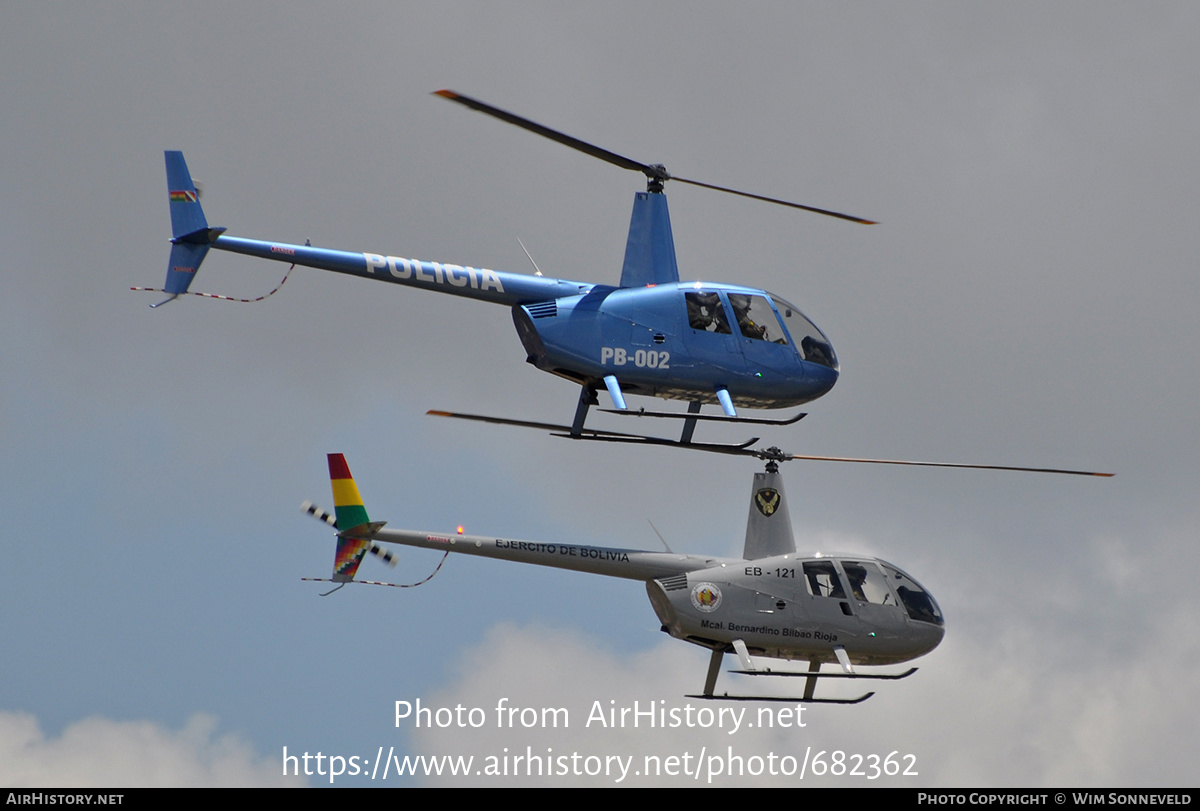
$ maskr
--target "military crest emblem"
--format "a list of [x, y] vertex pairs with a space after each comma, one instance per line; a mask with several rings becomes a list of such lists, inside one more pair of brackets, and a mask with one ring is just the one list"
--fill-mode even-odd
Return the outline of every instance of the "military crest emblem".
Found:
[[764, 516], [770, 518], [778, 508], [780, 501], [780, 494], [778, 490], [771, 488], [764, 488], [757, 491], [754, 498], [754, 503], [759, 512]]

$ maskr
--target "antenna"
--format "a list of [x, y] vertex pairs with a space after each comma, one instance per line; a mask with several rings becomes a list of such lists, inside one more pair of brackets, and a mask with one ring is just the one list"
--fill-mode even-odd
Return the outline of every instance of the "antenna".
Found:
[[533, 266], [535, 270], [535, 275], [541, 277], [543, 274], [531, 255], [518, 236], [517, 240], [522, 249]]
[[663, 545], [666, 549], [668, 553], [674, 554], [672, 549], [670, 548], [665, 539], [657, 529], [653, 523], [653, 522], [647, 519], [648, 522], [655, 533], [659, 538]]

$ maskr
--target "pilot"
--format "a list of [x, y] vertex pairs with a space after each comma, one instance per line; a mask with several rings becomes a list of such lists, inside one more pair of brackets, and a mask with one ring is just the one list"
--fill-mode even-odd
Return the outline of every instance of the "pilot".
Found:
[[767, 332], [766, 328], [755, 323], [750, 315], [751, 297], [746, 295], [735, 295], [731, 294], [729, 298], [734, 311], [737, 322], [742, 333], [745, 337], [765, 341]]
[[855, 597], [861, 602], [868, 602], [862, 587], [867, 578], [867, 571], [863, 566], [856, 564], [843, 563], [843, 567], [850, 585], [851, 590]]

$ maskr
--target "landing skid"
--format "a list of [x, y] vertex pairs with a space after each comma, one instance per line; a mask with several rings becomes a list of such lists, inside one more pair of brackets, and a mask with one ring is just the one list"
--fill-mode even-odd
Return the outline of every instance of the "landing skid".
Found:
[[712, 695], [689, 694], [684, 697], [705, 700], [777, 702], [819, 704], [839, 704], [846, 705], [862, 703], [874, 695], [873, 691], [852, 699], [831, 699], [792, 697], [760, 696]]
[[796, 677], [807, 679], [803, 696], [761, 696], [715, 695], [715, 685], [727, 647], [717, 647], [712, 650], [703, 694], [689, 694], [688, 698], [711, 700], [781, 702], [832, 704], [858, 704], [874, 696], [874, 690], [855, 698], [814, 698], [817, 680], [823, 678], [897, 680], [906, 678], [917, 671], [916, 666], [900, 673], [861, 673], [853, 671], [850, 661], [842, 648], [836, 648], [835, 652], [843, 668], [843, 672], [820, 672], [820, 661], [810, 661], [808, 671], [775, 671], [768, 669], [757, 669], [743, 640], [735, 639], [732, 644], [732, 650], [737, 656], [742, 669], [728, 671], [739, 675]]
[[689, 421], [697, 420], [733, 424], [790, 425], [795, 423], [807, 416], [807, 412], [801, 412], [789, 418], [779, 419], [739, 417], [731, 417], [723, 415], [691, 413], [648, 411], [643, 408], [638, 410], [600, 409], [602, 412], [626, 416], [674, 419]]
[[529, 428], [546, 431], [555, 436], [579, 440], [613, 442], [661, 446], [668, 446], [730, 454], [754, 453], [749, 448], [760, 440], [754, 437], [744, 442], [734, 444], [702, 443], [588, 428], [573, 429], [573, 426], [437, 410], [428, 410], [427, 415], [495, 424]]
[[545, 430], [556, 436], [575, 439], [684, 448], [736, 455], [751, 455], [766, 459], [782, 453], [773, 448], [766, 452], [771, 456], [762, 456], [764, 452], [750, 447], [759, 441], [758, 437], [739, 443], [732, 444], [693, 442], [692, 438], [698, 421], [774, 425], [793, 424], [807, 415], [803, 412], [785, 419], [749, 418], [735, 416], [729, 394], [722, 388], [724, 416], [700, 414], [701, 401], [689, 401], [686, 413], [638, 410], [632, 411], [624, 409], [624, 398], [614, 377], [607, 377], [604, 381], [618, 409], [603, 409], [609, 413], [682, 420], [683, 424], [680, 438], [676, 440], [646, 435], [587, 428], [585, 422], [591, 406], [598, 404], [596, 387], [588, 384], [581, 386], [575, 414], [571, 426], [437, 410], [426, 411], [429, 415]]
[[1017, 466], [931, 462], [875, 458], [860, 458], [791, 454], [775, 446], [764, 448], [751, 447], [759, 441], [757, 437], [737, 444], [697, 443], [691, 440], [698, 421], [769, 424], [791, 424], [802, 418], [804, 413], [782, 420], [775, 420], [699, 414], [700, 402], [690, 401], [687, 413], [618, 411], [610, 412], [632, 416], [667, 417], [683, 420], [683, 428], [679, 440], [644, 435], [586, 428], [584, 424], [590, 406], [596, 403], [595, 388], [583, 387], [572, 426], [434, 410], [427, 411], [431, 415], [545, 430], [556, 436], [586, 440], [675, 447], [734, 455], [750, 456], [774, 464], [792, 460], [827, 461], [837, 462], [1042, 473], [1103, 477], [1113, 477], [1111, 473]]
[[759, 676], [793, 677], [809, 679], [824, 678], [898, 680], [910, 676], [917, 671], [917, 667], [912, 667], [905, 672], [894, 674], [819, 672], [779, 671], [759, 670], [731, 670], [730, 673], [742, 675]]

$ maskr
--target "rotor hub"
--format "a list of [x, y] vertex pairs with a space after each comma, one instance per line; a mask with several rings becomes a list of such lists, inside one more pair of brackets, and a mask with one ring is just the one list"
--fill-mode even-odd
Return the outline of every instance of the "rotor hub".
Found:
[[652, 164], [645, 167], [644, 172], [647, 178], [647, 191], [650, 193], [663, 193], [665, 181], [670, 179], [671, 177], [663, 164]]
[[778, 472], [778, 463], [790, 460], [793, 456], [786, 453], [776, 446], [772, 446], [768, 448], [752, 450], [753, 455], [767, 462], [767, 472], [774, 473]]

